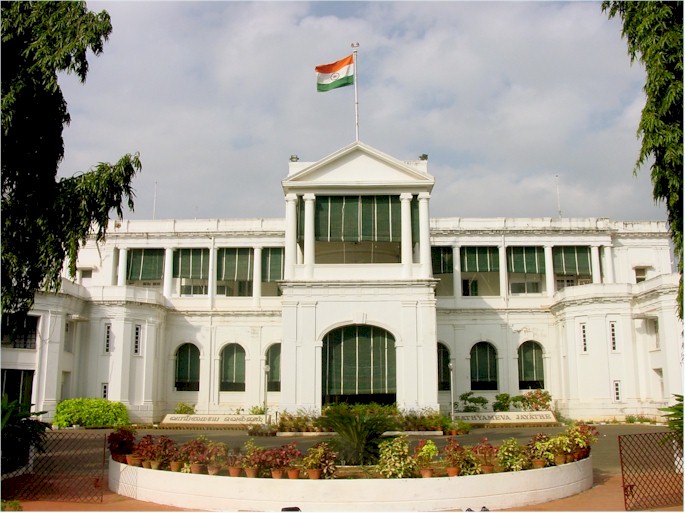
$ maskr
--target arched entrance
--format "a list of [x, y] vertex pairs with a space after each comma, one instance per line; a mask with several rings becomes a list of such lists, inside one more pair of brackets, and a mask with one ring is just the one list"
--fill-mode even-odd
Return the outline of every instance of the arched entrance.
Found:
[[323, 339], [322, 364], [322, 405], [339, 402], [393, 404], [396, 400], [396, 365], [395, 340], [392, 334], [379, 327], [363, 325], [354, 325], [338, 328], [328, 333]]

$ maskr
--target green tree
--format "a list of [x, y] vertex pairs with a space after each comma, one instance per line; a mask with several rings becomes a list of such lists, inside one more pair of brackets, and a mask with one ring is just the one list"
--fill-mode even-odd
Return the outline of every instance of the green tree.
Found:
[[2, 71], [1, 78], [2, 100], [2, 313], [18, 312], [25, 313], [32, 307], [35, 290], [59, 290], [61, 270], [67, 257], [71, 276], [75, 275], [77, 252], [90, 233], [94, 233], [98, 241], [104, 239], [110, 212], [114, 209], [120, 218], [124, 201], [133, 209], [132, 179], [141, 166], [138, 154], [126, 154], [116, 164], [100, 163], [88, 171], [69, 178], [57, 179], [58, 166], [64, 155], [62, 130], [71, 120], [58, 81], [58, 72], [75, 73], [83, 83], [88, 71], [87, 50], [99, 55], [112, 29], [108, 12], [89, 12], [84, 2], [22, 2], [1, 3], [2, 45]]
[[647, 76], [645, 85], [646, 101], [638, 128], [638, 135], [642, 140], [642, 146], [634, 169], [634, 173], [652, 158], [651, 177], [653, 187], [653, 196], [656, 201], [664, 201], [667, 207], [669, 226], [680, 273], [679, 302], [679, 316], [683, 317], [682, 293], [683, 289], [682, 273], [683, 269], [683, 205], [682, 201], [683, 181], [682, 177], [683, 169], [683, 1], [668, 2], [604, 1], [601, 6], [610, 19], [618, 15], [623, 22], [622, 36], [626, 38], [631, 62], [638, 60], [644, 64]]

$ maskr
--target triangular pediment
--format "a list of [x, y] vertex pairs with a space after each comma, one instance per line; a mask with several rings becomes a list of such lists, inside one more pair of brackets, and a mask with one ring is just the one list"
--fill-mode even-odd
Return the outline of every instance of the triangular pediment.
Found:
[[408, 161], [401, 161], [360, 142], [356, 142], [339, 150], [316, 162], [291, 162], [289, 176], [282, 182], [285, 192], [301, 190], [324, 190], [329, 191], [337, 189], [346, 190], [384, 190], [431, 191], [435, 179], [426, 171], [426, 160]]

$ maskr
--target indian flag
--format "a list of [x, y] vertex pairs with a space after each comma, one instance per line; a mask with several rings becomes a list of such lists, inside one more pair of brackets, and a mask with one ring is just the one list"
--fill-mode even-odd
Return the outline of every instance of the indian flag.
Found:
[[316, 66], [315, 70], [317, 73], [317, 91], [322, 92], [345, 86], [354, 84], [354, 58], [352, 54], [343, 59], [333, 63]]

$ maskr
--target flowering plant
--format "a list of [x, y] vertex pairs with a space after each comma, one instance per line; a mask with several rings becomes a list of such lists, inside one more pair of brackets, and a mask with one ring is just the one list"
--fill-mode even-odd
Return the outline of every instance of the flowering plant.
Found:
[[265, 468], [283, 469], [291, 466], [293, 462], [302, 456], [301, 451], [297, 448], [295, 443], [290, 443], [282, 446], [264, 450], [262, 457]]
[[139, 442], [135, 445], [134, 452], [138, 454], [145, 460], [152, 460], [154, 455], [154, 449], [155, 441], [153, 436], [148, 434], [142, 437]]
[[183, 444], [180, 449], [179, 452], [183, 461], [189, 463], [207, 464], [209, 457], [209, 451], [208, 449], [209, 441], [203, 434], [197, 438]]
[[171, 461], [175, 461], [178, 457], [178, 445], [174, 440], [165, 435], [161, 435], [157, 439], [153, 448], [153, 455], [152, 460], [161, 462], [162, 466], [167, 466]]
[[328, 478], [332, 477], [336, 470], [335, 462], [337, 455], [326, 442], [320, 442], [309, 448], [302, 460], [302, 464], [305, 469], [322, 469], [322, 473], [325, 478]]
[[552, 399], [550, 393], [541, 389], [537, 389], [526, 393], [521, 396], [521, 404], [524, 410], [529, 411], [535, 411], [550, 410]]
[[248, 439], [244, 444], [244, 456], [242, 459], [242, 463], [245, 468], [256, 468], [260, 469], [265, 466], [264, 458], [265, 448], [257, 446], [252, 439]]
[[590, 446], [597, 441], [599, 433], [597, 429], [593, 426], [591, 426], [582, 422], [573, 422], [566, 431], [571, 443], [574, 447], [574, 449], [583, 449]]
[[207, 444], [207, 452], [208, 462], [210, 465], [223, 466], [226, 462], [228, 456], [229, 448], [227, 444], [222, 442], [212, 441]]

